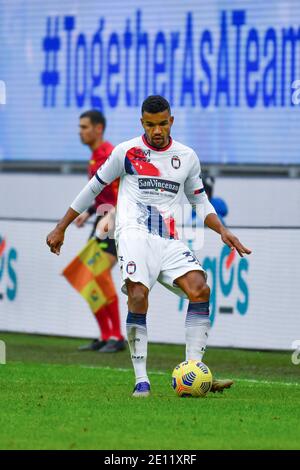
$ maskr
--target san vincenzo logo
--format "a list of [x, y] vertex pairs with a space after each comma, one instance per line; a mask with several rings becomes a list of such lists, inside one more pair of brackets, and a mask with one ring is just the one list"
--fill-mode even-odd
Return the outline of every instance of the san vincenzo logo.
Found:
[[[236, 251], [232, 251], [226, 244], [221, 251], [220, 256], [216, 257], [205, 257], [203, 261], [202, 265], [208, 275], [208, 283], [211, 289], [210, 304], [210, 318], [212, 325], [216, 318], [216, 314], [227, 315], [238, 314], [242, 316], [247, 314], [249, 306], [249, 288], [247, 278], [247, 274], [249, 270], [249, 261], [245, 258], [240, 258]], [[183, 310], [183, 303], [180, 301], [179, 310]]]
[[8, 240], [4, 237], [0, 235], [0, 302], [6, 299], [10, 301], [14, 301], [17, 295], [17, 276], [15, 268], [15, 265], [18, 258], [18, 254], [15, 248], [10, 246]]

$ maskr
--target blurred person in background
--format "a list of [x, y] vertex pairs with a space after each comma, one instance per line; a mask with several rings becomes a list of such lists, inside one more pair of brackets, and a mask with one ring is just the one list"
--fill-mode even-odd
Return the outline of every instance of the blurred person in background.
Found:
[[[111, 153], [114, 147], [110, 142], [104, 140], [104, 133], [106, 125], [106, 120], [103, 114], [95, 109], [81, 113], [79, 125], [81, 142], [85, 145], [89, 146], [92, 152], [88, 166], [88, 176], [90, 180], [107, 159]], [[125, 349], [125, 343], [124, 338], [121, 332], [118, 296], [116, 296], [114, 301], [101, 307], [95, 314], [95, 318], [97, 322], [100, 332], [99, 338], [95, 339], [90, 343], [79, 348], [79, 351], [117, 352]], [[109, 259], [111, 268], [116, 264], [117, 260], [116, 248], [114, 239], [110, 237], [103, 239], [98, 238], [99, 231], [103, 234], [103, 223], [106, 219], [104, 214], [105, 210], [101, 211], [101, 207], [107, 211], [107, 209], [104, 205], [115, 207], [117, 202], [119, 180], [116, 180], [109, 185], [95, 198], [94, 202], [87, 210], [77, 217], [75, 223], [78, 228], [83, 227], [89, 218], [96, 214], [90, 238], [96, 237], [99, 242], [100, 247], [106, 254]]]
[[[224, 226], [226, 226], [225, 218], [228, 214], [228, 207], [226, 203], [222, 198], [213, 196], [214, 192], [215, 178], [203, 172], [201, 176], [204, 188], [209, 201], [215, 209], [216, 213]], [[188, 225], [200, 222], [195, 210], [192, 207], [191, 214], [187, 221]], [[192, 240], [188, 240], [189, 247], [194, 250]]]

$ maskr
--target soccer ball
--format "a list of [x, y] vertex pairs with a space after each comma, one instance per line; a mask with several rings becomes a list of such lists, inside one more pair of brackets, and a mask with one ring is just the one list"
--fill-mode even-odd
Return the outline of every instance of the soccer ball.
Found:
[[176, 366], [172, 374], [172, 385], [175, 392], [178, 396], [183, 397], [204, 397], [208, 393], [211, 388], [212, 384], [212, 376], [211, 372], [207, 366], [202, 362], [194, 360], [189, 360], [183, 362]]

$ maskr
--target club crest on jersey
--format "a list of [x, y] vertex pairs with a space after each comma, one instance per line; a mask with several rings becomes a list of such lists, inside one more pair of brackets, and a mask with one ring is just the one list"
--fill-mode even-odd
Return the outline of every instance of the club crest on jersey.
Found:
[[175, 169], [179, 169], [181, 165], [181, 162], [178, 156], [173, 156], [171, 160], [172, 167]]
[[131, 275], [135, 273], [136, 269], [136, 263], [133, 261], [131, 261], [127, 263], [126, 270], [129, 275]]

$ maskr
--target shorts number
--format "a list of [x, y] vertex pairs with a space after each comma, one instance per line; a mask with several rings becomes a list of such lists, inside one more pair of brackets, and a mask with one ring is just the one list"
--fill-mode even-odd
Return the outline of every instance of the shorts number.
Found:
[[187, 262], [193, 262], [197, 264], [200, 264], [198, 260], [194, 255], [192, 252], [188, 251], [184, 252], [183, 251], [183, 256], [184, 254], [187, 258], [191, 258], [187, 260], [189, 261]]

